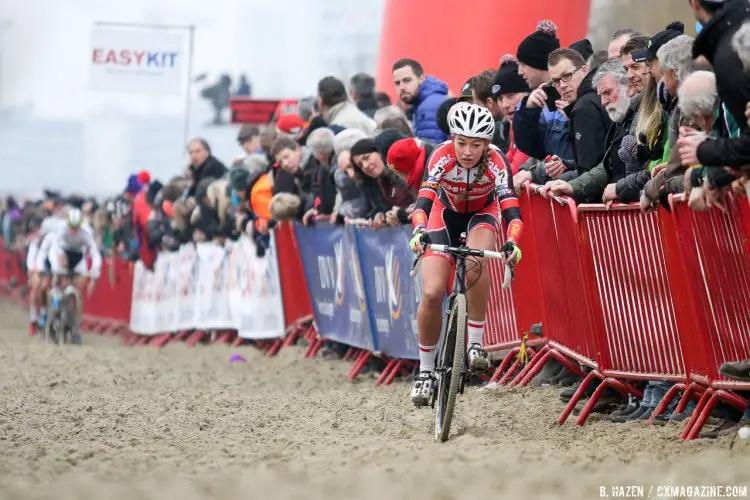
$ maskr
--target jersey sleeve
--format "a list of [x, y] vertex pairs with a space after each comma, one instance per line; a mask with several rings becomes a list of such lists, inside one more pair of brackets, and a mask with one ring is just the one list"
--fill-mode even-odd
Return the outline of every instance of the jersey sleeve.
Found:
[[437, 195], [441, 179], [447, 165], [451, 159], [449, 149], [444, 145], [437, 148], [430, 157], [427, 168], [426, 178], [422, 181], [412, 216], [412, 225], [415, 231], [426, 228], [433, 203]]
[[510, 164], [501, 152], [493, 150], [491, 156], [491, 160], [497, 168], [497, 172], [495, 176], [495, 187], [499, 210], [506, 226], [506, 240], [511, 239], [516, 242], [519, 241], [523, 228], [523, 223], [521, 217], [521, 213], [518, 199], [513, 189], [512, 180], [512, 172]]

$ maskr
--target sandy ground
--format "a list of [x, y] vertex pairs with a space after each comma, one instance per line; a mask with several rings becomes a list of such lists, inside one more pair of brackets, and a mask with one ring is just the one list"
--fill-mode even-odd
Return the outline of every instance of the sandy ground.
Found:
[[88, 335], [84, 346], [57, 348], [24, 334], [24, 313], [0, 302], [0, 499], [48, 499], [177, 500], [262, 498], [285, 499], [363, 499], [554, 498], [579, 499], [600, 498], [601, 487], [612, 496], [611, 486], [644, 484], [644, 496], [632, 491], [631, 498], [648, 497], [649, 486], [728, 484], [750, 487], [750, 441], [731, 440], [679, 442], [677, 426], [661, 428], [636, 424], [616, 425], [593, 418], [584, 428], [554, 423], [562, 408], [555, 389], [532, 388], [513, 391], [470, 391], [460, 400], [454, 437], [446, 445], [432, 442], [432, 411], [414, 409], [408, 400], [408, 388], [404, 383], [378, 389], [367, 375], [357, 383], [346, 383], [347, 363], [304, 359], [297, 347], [282, 351], [277, 358], [267, 359], [251, 348], [239, 349], [249, 364], [230, 366], [228, 347], [125, 348], [114, 339]]

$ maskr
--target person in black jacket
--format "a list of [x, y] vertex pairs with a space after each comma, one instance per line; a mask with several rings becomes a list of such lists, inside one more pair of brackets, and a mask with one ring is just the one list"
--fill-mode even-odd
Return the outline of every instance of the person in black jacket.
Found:
[[605, 150], [602, 162], [591, 170], [568, 182], [564, 180], [549, 181], [542, 189], [543, 196], [549, 193], [560, 196], [572, 196], [579, 202], [600, 201], [606, 185], [624, 178], [626, 171], [625, 162], [621, 159], [620, 151], [624, 137], [630, 133], [637, 110], [639, 101], [628, 96], [629, 81], [627, 71], [621, 61], [613, 59], [601, 65], [594, 76], [592, 84], [596, 89], [609, 116], [613, 123], [607, 133], [605, 140]]
[[320, 164], [313, 154], [310, 148], [301, 146], [291, 138], [281, 136], [276, 139], [271, 148], [271, 154], [281, 170], [293, 177], [293, 183], [281, 184], [274, 180], [273, 195], [284, 192], [294, 194], [300, 197], [303, 215], [315, 206], [315, 200], [320, 190], [319, 184]]
[[228, 171], [224, 164], [212, 155], [209, 144], [203, 138], [198, 138], [191, 140], [188, 144], [188, 151], [190, 158], [189, 172], [191, 177], [191, 184], [187, 192], [187, 197], [195, 197], [196, 189], [199, 183], [205, 179], [217, 179], [223, 177]]
[[746, 104], [750, 101], [750, 76], [744, 70], [742, 62], [732, 47], [731, 41], [733, 36], [746, 20], [750, 19], [750, 3], [746, 0], [690, 0], [690, 4], [696, 18], [703, 26], [693, 45], [693, 56], [697, 58], [702, 56], [712, 64], [716, 77], [719, 97], [740, 126], [741, 134], [736, 138], [721, 138], [710, 140], [706, 134], [700, 133], [688, 127], [682, 127], [680, 131], [679, 152], [683, 163], [690, 166], [702, 165], [707, 168], [693, 169], [691, 176], [693, 186], [700, 186], [703, 182], [703, 177], [707, 176], [710, 183], [717, 188], [728, 186], [736, 177], [721, 167], [726, 166], [737, 169], [750, 164], [750, 128], [743, 118]]
[[548, 66], [551, 79], [561, 96], [558, 106], [569, 118], [568, 124], [573, 144], [574, 159], [562, 159], [556, 156], [550, 157], [545, 165], [546, 174], [553, 178], [560, 178], [565, 171], [576, 172], [563, 178], [571, 179], [589, 171], [600, 164], [604, 156], [606, 135], [612, 123], [607, 112], [602, 106], [600, 97], [592, 86], [595, 71], [590, 71], [583, 56], [576, 50], [563, 48], [553, 51], [548, 58]]

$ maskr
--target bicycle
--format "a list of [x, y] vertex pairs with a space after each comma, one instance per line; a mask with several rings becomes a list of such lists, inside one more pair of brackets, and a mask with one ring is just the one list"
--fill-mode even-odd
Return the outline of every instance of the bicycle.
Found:
[[[75, 339], [80, 333], [80, 310], [82, 303], [79, 291], [72, 282], [75, 273], [71, 272], [54, 276], [50, 289], [47, 294], [47, 319], [45, 324], [44, 335], [45, 340], [61, 345], [74, 343]], [[58, 281], [61, 276], [64, 280], [64, 286], [58, 286]]]
[[[466, 381], [470, 373], [466, 356], [467, 344], [466, 334], [467, 330], [466, 273], [466, 258], [490, 258], [504, 260], [505, 266], [503, 288], [508, 288], [514, 277], [514, 265], [509, 259], [510, 255], [505, 252], [472, 249], [466, 246], [466, 233], [461, 233], [459, 247], [452, 247], [447, 245], [427, 244], [428, 249], [451, 255], [455, 258], [455, 274], [452, 291], [449, 297], [446, 311], [447, 323], [443, 321], [443, 341], [438, 351], [435, 370], [437, 381], [437, 390], [434, 391], [431, 406], [434, 409], [437, 402], [435, 437], [439, 442], [445, 442], [449, 435], [457, 394], [463, 394]], [[416, 256], [410, 275], [414, 277], [422, 255]]]

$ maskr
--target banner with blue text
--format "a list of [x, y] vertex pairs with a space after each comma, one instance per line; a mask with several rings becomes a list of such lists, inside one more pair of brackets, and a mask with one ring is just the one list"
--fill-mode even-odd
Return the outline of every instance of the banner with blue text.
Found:
[[411, 277], [410, 273], [414, 255], [410, 250], [408, 244], [411, 233], [407, 228], [400, 227], [376, 230], [368, 229], [356, 230], [366, 293], [368, 300], [368, 306], [378, 340], [379, 350], [392, 358], [407, 359], [418, 359], [417, 307], [421, 298], [421, 276]]
[[365, 288], [362, 277], [361, 268], [356, 242], [355, 230], [352, 226], [341, 227], [319, 222], [314, 229], [295, 224], [295, 229], [305, 274], [313, 306], [313, 312], [318, 333], [323, 337], [355, 347], [370, 350], [378, 350], [377, 340], [372, 333]]

